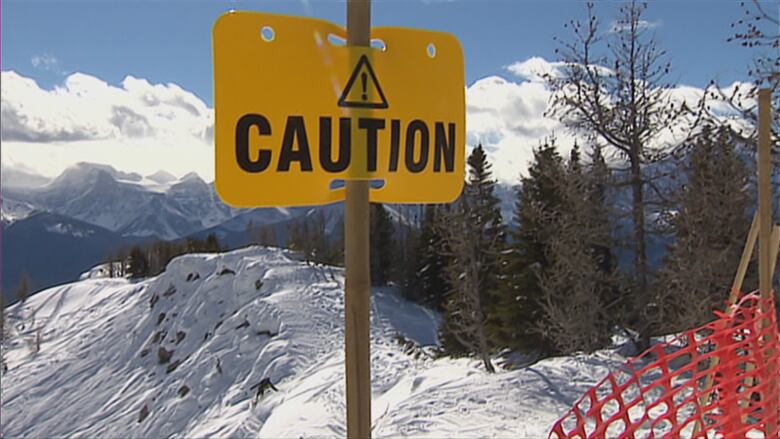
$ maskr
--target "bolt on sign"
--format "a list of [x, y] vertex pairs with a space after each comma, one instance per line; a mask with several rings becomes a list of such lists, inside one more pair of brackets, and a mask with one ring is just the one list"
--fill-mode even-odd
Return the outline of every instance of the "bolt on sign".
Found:
[[216, 188], [225, 202], [239, 207], [314, 205], [344, 200], [343, 180], [372, 180], [370, 201], [393, 203], [449, 203], [461, 193], [464, 177], [465, 145], [465, 94], [463, 53], [455, 36], [438, 32], [400, 28], [372, 28], [372, 47], [345, 46], [346, 29], [324, 20], [249, 12], [229, 12], [219, 18], [213, 28], [215, 95]]

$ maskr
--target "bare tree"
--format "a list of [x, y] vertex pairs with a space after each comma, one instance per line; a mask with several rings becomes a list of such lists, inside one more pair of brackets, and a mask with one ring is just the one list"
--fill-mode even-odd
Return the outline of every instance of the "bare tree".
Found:
[[[549, 113], [575, 132], [593, 136], [596, 141], [610, 148], [615, 155], [627, 162], [627, 168], [617, 170], [628, 174], [628, 178], [623, 183], [631, 188], [632, 245], [635, 277], [634, 296], [637, 301], [633, 309], [638, 313], [647, 306], [649, 298], [649, 271], [647, 257], [647, 248], [649, 237], [646, 214], [648, 207], [647, 190], [655, 188], [646, 170], [647, 164], [664, 159], [672, 150], [671, 145], [664, 145], [661, 138], [665, 134], [680, 134], [675, 129], [688, 128], [691, 122], [687, 116], [692, 114], [685, 104], [675, 105], [670, 90], [672, 86], [666, 79], [671, 69], [665, 51], [659, 48], [643, 16], [647, 6], [633, 2], [620, 6], [619, 16], [608, 31], [602, 32], [592, 3], [587, 4], [587, 21], [572, 20], [565, 26], [571, 28], [573, 35], [572, 41], [561, 41], [557, 51], [563, 63], [561, 71], [546, 75], [547, 82], [553, 92]], [[637, 313], [638, 325], [643, 341], [649, 341], [648, 329]]]
[[246, 229], [250, 242], [262, 246], [277, 246], [278, 243], [276, 231], [273, 225], [268, 224], [256, 225], [250, 220], [247, 224]]
[[[714, 82], [710, 90], [710, 97], [725, 100], [736, 112], [738, 117], [751, 122], [752, 126], [757, 127], [757, 95], [759, 87], [769, 87], [772, 91], [772, 105], [774, 109], [780, 109], [780, 29], [779, 4], [776, 0], [771, 8], [772, 2], [753, 1], [740, 3], [743, 13], [731, 26], [736, 31], [728, 40], [754, 52], [753, 60], [746, 73], [753, 79], [750, 83], [737, 83], [735, 87], [726, 89], [714, 87]], [[773, 152], [776, 163], [780, 163], [780, 111], [774, 111], [771, 130]]]

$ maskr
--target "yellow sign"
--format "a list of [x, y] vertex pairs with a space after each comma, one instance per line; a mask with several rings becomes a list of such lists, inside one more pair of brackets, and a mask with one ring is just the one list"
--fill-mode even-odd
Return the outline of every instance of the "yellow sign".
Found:
[[452, 201], [460, 194], [464, 178], [465, 144], [465, 93], [463, 56], [459, 42], [451, 34], [402, 28], [372, 28], [372, 48], [346, 47], [346, 29], [326, 21], [261, 13], [231, 12], [220, 17], [213, 28], [215, 95], [216, 189], [226, 203], [239, 207], [312, 205], [344, 200], [343, 181], [352, 179], [373, 180], [370, 201], [394, 203], [435, 203]]

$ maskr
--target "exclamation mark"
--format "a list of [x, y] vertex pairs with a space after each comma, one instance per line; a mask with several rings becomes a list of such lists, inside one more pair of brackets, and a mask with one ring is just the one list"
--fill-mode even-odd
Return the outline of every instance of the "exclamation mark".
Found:
[[361, 75], [363, 93], [362, 94], [362, 100], [365, 101], [367, 100], [367, 75], [364, 71]]

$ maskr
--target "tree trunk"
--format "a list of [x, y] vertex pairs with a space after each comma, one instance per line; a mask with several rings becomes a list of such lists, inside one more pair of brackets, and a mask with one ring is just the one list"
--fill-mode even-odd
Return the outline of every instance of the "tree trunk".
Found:
[[489, 373], [495, 373], [495, 369], [490, 359], [489, 355], [485, 352], [483, 352], [482, 355], [482, 360], [484, 365], [486, 369]]
[[639, 346], [640, 351], [649, 347], [649, 326], [642, 317], [646, 311], [648, 304], [648, 289], [646, 243], [645, 216], [645, 210], [643, 186], [644, 182], [641, 170], [639, 153], [631, 157], [632, 205], [634, 228], [634, 263], [637, 279], [635, 295], [638, 299], [638, 307], [637, 312], [640, 317]]

